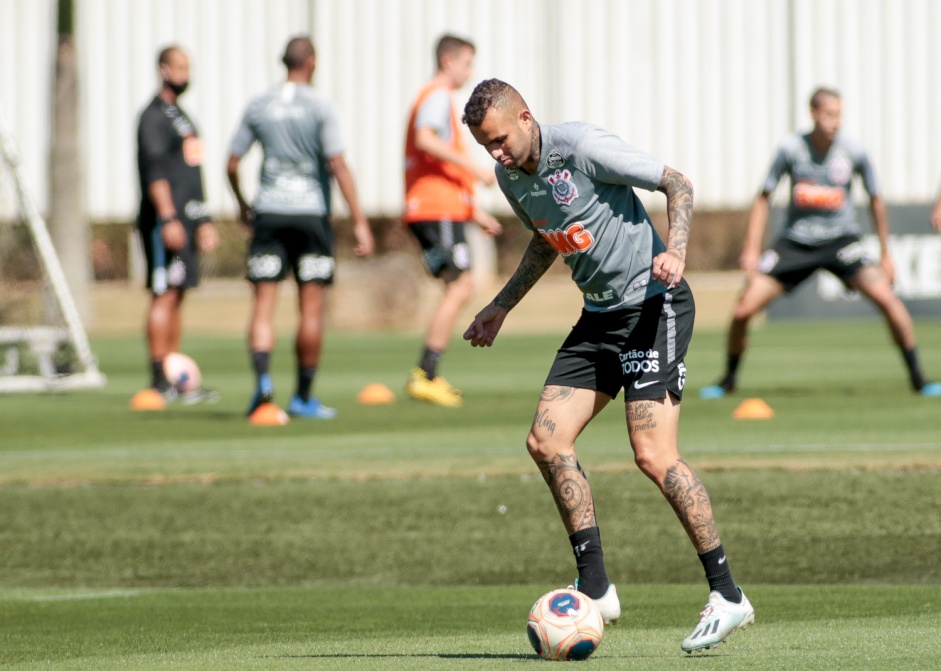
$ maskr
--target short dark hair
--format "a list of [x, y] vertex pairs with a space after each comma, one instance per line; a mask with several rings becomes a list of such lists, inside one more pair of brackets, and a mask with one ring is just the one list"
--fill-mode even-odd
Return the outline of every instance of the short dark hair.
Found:
[[515, 88], [503, 81], [494, 78], [482, 81], [475, 88], [465, 106], [462, 122], [469, 126], [480, 126], [489, 110], [494, 109], [503, 110], [514, 106], [518, 107], [527, 108], [525, 101]]
[[475, 53], [476, 49], [474, 44], [468, 40], [456, 36], [451, 34], [445, 34], [438, 40], [435, 51], [436, 65], [440, 69], [444, 56], [455, 53], [463, 49], [468, 48]]
[[175, 44], [163, 48], [160, 52], [159, 51], [157, 62], [158, 67], [162, 65], [169, 64], [171, 54], [175, 52], [185, 53], [181, 47]]
[[822, 86], [815, 89], [810, 98], [810, 107], [813, 109], [818, 109], [823, 102], [824, 98], [831, 97], [839, 100], [841, 97], [838, 91], [832, 88]]
[[296, 70], [302, 68], [309, 58], [315, 55], [315, 48], [310, 38], [304, 34], [291, 39], [286, 46], [282, 58], [282, 62], [288, 70]]

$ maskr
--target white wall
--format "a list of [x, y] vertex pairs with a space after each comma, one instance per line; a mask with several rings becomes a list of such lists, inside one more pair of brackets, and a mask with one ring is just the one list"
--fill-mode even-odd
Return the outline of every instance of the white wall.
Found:
[[[289, 36], [311, 32], [320, 55], [315, 84], [337, 103], [364, 206], [371, 215], [395, 215], [401, 210], [403, 128], [413, 94], [432, 73], [433, 42], [445, 30], [467, 36], [478, 44], [475, 81], [496, 75], [518, 87], [543, 123], [580, 118], [603, 125], [693, 178], [699, 207], [744, 207], [755, 193], [777, 143], [791, 129], [808, 125], [807, 98], [817, 83], [838, 87], [844, 94], [844, 129], [868, 147], [888, 201], [901, 203], [933, 200], [941, 175], [941, 1], [916, 0], [75, 0], [83, 96], [82, 103], [88, 208], [95, 219], [132, 219], [137, 207], [135, 148], [136, 115], [157, 89], [156, 52], [167, 43], [178, 42], [192, 53], [193, 87], [182, 100], [206, 139], [208, 155], [204, 176], [211, 206], [220, 216], [235, 213], [223, 172], [228, 143], [247, 98], [283, 77], [278, 57]], [[0, 103], [16, 130], [31, 182], [44, 203], [54, 0], [0, 0]], [[506, 211], [499, 194], [492, 191], [481, 196], [494, 210]]]

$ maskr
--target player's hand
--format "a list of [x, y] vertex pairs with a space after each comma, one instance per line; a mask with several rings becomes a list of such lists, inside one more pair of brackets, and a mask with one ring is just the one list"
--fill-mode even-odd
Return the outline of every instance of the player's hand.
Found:
[[882, 254], [880, 261], [880, 266], [889, 285], [894, 285], [895, 271], [894, 263], [888, 254]]
[[204, 222], [198, 226], [196, 231], [197, 239], [197, 244], [201, 252], [208, 253], [217, 249], [220, 241], [220, 237], [218, 232], [214, 225], [210, 222]]
[[488, 166], [478, 166], [475, 167], [475, 173], [477, 177], [485, 186], [489, 187], [495, 184], [496, 178], [492, 167]]
[[475, 316], [473, 321], [463, 335], [464, 339], [469, 341], [473, 347], [491, 347], [509, 311], [497, 306], [492, 302]]
[[240, 220], [243, 225], [250, 228], [253, 226], [254, 218], [254, 212], [250, 204], [245, 203], [240, 205]]
[[165, 248], [171, 251], [177, 251], [183, 249], [187, 243], [187, 235], [185, 227], [179, 219], [173, 219], [163, 224], [161, 228], [161, 234]]
[[499, 221], [488, 213], [475, 208], [473, 215], [473, 221], [480, 227], [484, 234], [491, 236], [495, 236], [501, 234], [503, 230], [502, 226]]
[[375, 241], [370, 227], [366, 219], [362, 218], [354, 222], [354, 235], [356, 239], [356, 244], [353, 249], [355, 256], [364, 257], [371, 255], [375, 248]]
[[685, 262], [675, 250], [668, 250], [659, 254], [653, 259], [652, 278], [671, 289], [677, 285], [682, 278], [685, 267]]
[[931, 214], [931, 221], [932, 225], [937, 232], [941, 233], [941, 201], [939, 201], [938, 205], [936, 205]]

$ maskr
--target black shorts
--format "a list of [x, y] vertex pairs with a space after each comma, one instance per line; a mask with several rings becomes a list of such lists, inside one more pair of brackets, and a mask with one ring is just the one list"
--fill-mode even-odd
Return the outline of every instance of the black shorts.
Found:
[[160, 226], [139, 229], [147, 267], [147, 288], [156, 296], [162, 295], [171, 289], [184, 290], [198, 286], [200, 277], [198, 248], [196, 242], [196, 224], [184, 221], [187, 237], [187, 244], [180, 250], [170, 251], [165, 248]]
[[590, 312], [585, 310], [557, 353], [545, 384], [590, 389], [615, 397], [622, 387], [625, 391], [625, 401], [664, 399], [668, 390], [681, 400], [686, 380], [685, 357], [692, 334], [695, 314], [695, 306], [691, 290], [684, 279], [674, 289], [648, 299], [641, 305], [608, 312]]
[[255, 216], [253, 223], [253, 236], [249, 246], [247, 262], [247, 279], [253, 283], [285, 280], [289, 268], [298, 284], [315, 283], [326, 285], [332, 284], [335, 270], [334, 241], [332, 226], [326, 217], [311, 215], [296, 215], [260, 213]]
[[848, 287], [851, 281], [862, 267], [872, 262], [867, 256], [865, 248], [858, 235], [845, 235], [819, 246], [810, 246], [782, 237], [769, 249], [763, 252], [756, 270], [773, 278], [782, 284], [789, 293], [817, 270], [824, 269], [834, 274]]
[[465, 239], [463, 222], [445, 221], [424, 221], [411, 223], [406, 226], [418, 240], [423, 250], [423, 259], [427, 269], [434, 277], [453, 276], [469, 269], [471, 264], [469, 249]]

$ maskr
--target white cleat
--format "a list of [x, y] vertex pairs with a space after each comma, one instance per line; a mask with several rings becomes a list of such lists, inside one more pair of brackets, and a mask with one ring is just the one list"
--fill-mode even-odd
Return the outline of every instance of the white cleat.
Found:
[[[615, 585], [610, 583], [608, 588], [603, 596], [597, 599], [592, 598], [593, 602], [598, 609], [605, 625], [616, 625], [621, 615], [621, 608]], [[569, 589], [578, 589], [578, 583], [577, 579], [575, 585], [569, 585]]]
[[690, 635], [682, 641], [681, 646], [684, 651], [688, 653], [706, 650], [717, 646], [728, 638], [736, 630], [743, 630], [754, 623], [755, 614], [754, 609], [739, 587], [742, 598], [742, 602], [737, 604], [728, 601], [717, 592], [710, 592], [708, 602], [702, 611], [700, 620]]

